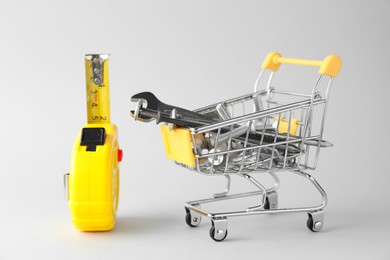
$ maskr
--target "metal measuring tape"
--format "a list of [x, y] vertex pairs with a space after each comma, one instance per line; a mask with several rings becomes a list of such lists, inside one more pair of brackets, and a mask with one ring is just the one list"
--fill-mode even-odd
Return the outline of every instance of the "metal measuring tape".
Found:
[[109, 55], [98, 55], [94, 54], [85, 56], [86, 76], [86, 84], [87, 108], [88, 124], [110, 123], [110, 104], [109, 89], [108, 66], [108, 59]]

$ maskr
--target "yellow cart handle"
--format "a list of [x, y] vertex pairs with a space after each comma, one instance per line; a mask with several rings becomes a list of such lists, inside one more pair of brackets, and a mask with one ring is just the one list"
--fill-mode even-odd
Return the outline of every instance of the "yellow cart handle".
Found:
[[274, 52], [270, 52], [267, 56], [262, 65], [262, 68], [271, 70], [272, 71], [277, 71], [281, 64], [291, 64], [307, 66], [316, 66], [320, 67], [319, 72], [320, 74], [327, 75], [333, 77], [337, 76], [341, 68], [342, 62], [340, 57], [336, 55], [332, 55], [328, 56], [323, 60], [310, 60], [298, 59], [288, 58], [282, 57], [280, 53]]

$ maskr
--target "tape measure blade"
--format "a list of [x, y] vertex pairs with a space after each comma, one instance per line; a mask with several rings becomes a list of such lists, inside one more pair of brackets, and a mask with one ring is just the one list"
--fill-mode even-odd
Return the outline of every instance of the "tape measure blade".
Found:
[[109, 85], [108, 60], [108, 55], [91, 54], [93, 55], [86, 55], [85, 59], [86, 79], [87, 112], [88, 120], [88, 124], [110, 123], [110, 108]]

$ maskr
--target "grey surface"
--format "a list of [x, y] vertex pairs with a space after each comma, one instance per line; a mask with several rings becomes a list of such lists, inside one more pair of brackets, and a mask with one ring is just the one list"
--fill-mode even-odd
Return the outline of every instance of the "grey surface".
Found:
[[[311, 257], [318, 259], [390, 259], [390, 217], [388, 185], [389, 181], [389, 91], [388, 78], [390, 54], [389, 47], [390, 1], [108, 1], [0, 1], [0, 19], [1, 157], [0, 203], [1, 211], [0, 259], [198, 259], [202, 258], [227, 259], [307, 259]], [[223, 189], [223, 179], [201, 176], [176, 166], [165, 157], [159, 129], [156, 125], [133, 122], [129, 119], [130, 96], [141, 91], [151, 90], [163, 101], [192, 109], [252, 91], [253, 85], [263, 59], [269, 51], [277, 51], [288, 57], [320, 59], [333, 52], [343, 58], [343, 68], [332, 90], [325, 135], [336, 146], [322, 151], [319, 166], [314, 174], [329, 194], [324, 231], [315, 234], [307, 230], [305, 213], [230, 219], [228, 224], [229, 236], [223, 243], [215, 243], [208, 236], [210, 221], [205, 219], [200, 227], [191, 230], [184, 222], [183, 202], [208, 196]], [[83, 54], [100, 52], [112, 54], [110, 62], [112, 120], [119, 128], [121, 146], [124, 150], [124, 160], [121, 166], [121, 192], [117, 227], [111, 233], [81, 233], [72, 227], [67, 204], [63, 199], [62, 174], [69, 170], [71, 147], [82, 124], [86, 122], [84, 65]], [[315, 201], [312, 190], [288, 174], [282, 174], [281, 204], [286, 205], [292, 201], [306, 204]], [[286, 85], [301, 78], [304, 84], [290, 84], [293, 90], [304, 89], [313, 79], [304, 71], [303, 77], [279, 78], [278, 83]], [[248, 188], [242, 182], [233, 182], [235, 191]]]

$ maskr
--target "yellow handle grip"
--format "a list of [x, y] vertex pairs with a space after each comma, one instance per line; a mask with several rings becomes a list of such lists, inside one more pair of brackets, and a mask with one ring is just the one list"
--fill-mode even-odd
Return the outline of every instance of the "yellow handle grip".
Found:
[[320, 74], [327, 75], [333, 77], [337, 76], [341, 68], [342, 62], [340, 57], [336, 55], [332, 55], [328, 56], [323, 60], [311, 60], [295, 59], [282, 57], [280, 53], [274, 52], [268, 54], [262, 65], [262, 68], [267, 69], [274, 71], [278, 70], [281, 64], [291, 64], [309, 66], [316, 66], [320, 67], [319, 72]]

